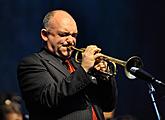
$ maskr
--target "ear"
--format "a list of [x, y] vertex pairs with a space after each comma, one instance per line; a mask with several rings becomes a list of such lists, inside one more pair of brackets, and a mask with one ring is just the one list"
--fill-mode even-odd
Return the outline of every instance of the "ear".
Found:
[[41, 28], [41, 36], [42, 38], [45, 42], [48, 41], [48, 34], [47, 30], [43, 28], [42, 30]]

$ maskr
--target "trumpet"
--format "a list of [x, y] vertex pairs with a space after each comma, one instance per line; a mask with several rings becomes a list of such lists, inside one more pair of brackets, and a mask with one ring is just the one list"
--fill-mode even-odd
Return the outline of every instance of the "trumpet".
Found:
[[[116, 63], [117, 64], [121, 66], [125, 68], [124, 69], [126, 77], [128, 77], [129, 79], [133, 79], [137, 78], [128, 71], [132, 68], [130, 67], [134, 67], [141, 68], [143, 65], [141, 58], [137, 56], [133, 56], [131, 57], [126, 61], [125, 61], [112, 57], [102, 54], [101, 60], [102, 59], [108, 62], [112, 63], [114, 69], [113, 71], [114, 73], [112, 74], [116, 75], [117, 71]], [[78, 57], [80, 53], [82, 54], [85, 50], [85, 48], [80, 48], [80, 49], [73, 46], [69, 46], [68, 49], [77, 51], [75, 55], [75, 61], [79, 63], [81, 62], [78, 60]]]

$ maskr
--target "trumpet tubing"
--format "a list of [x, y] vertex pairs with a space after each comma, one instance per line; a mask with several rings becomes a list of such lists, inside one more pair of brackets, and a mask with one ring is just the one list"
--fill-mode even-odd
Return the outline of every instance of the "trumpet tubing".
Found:
[[73, 50], [79, 51], [80, 52], [84, 52], [85, 50], [85, 48], [80, 48], [80, 49], [73, 46], [69, 46], [68, 49]]
[[102, 54], [104, 60], [106, 61], [113, 62], [119, 65], [124, 66], [126, 65], [126, 61], [120, 60], [116, 58], [115, 58]]
[[[135, 79], [136, 77], [129, 72], [130, 68], [133, 67], [138, 67], [138, 68], [142, 67], [143, 64], [141, 58], [137, 56], [133, 56], [126, 61], [121, 60], [113, 57], [102, 54], [102, 57], [104, 58], [100, 58], [104, 60], [112, 63], [114, 67], [114, 74], [116, 74], [116, 64], [121, 65], [123, 67], [124, 67], [125, 72], [126, 76], [130, 79]], [[79, 62], [78, 60], [78, 56], [79, 52], [83, 53], [85, 50], [85, 48], [80, 48], [80, 49], [73, 46], [69, 46], [68, 49], [72, 50], [76, 50], [77, 52], [75, 56], [75, 61], [78, 62]]]
[[[122, 66], [125, 66], [126, 62], [112, 57], [102, 54], [103, 59], [110, 62], [113, 62]], [[70, 46], [67, 48], [75, 50], [79, 52], [82, 52], [82, 54], [85, 50], [85, 48], [80, 48], [80, 49], [73, 46]], [[76, 59], [76, 61], [77, 61], [77, 60]]]

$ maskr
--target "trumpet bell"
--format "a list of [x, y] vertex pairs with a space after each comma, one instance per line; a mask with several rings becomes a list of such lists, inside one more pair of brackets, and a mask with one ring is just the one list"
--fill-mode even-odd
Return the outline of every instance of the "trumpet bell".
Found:
[[135, 79], [136, 77], [129, 72], [132, 66], [133, 67], [141, 68], [143, 65], [141, 58], [137, 56], [132, 56], [132, 57], [128, 59], [124, 68], [125, 73], [128, 78], [131, 79]]

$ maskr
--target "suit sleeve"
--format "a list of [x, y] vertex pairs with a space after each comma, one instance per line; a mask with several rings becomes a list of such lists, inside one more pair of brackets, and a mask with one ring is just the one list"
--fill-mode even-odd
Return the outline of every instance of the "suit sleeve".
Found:
[[95, 76], [97, 81], [95, 86], [89, 87], [88, 92], [91, 97], [92, 95], [91, 100], [95, 102], [94, 104], [99, 105], [101, 109], [105, 112], [109, 112], [114, 110], [116, 106], [117, 102], [117, 89], [115, 76], [112, 75], [112, 76], [104, 74], [100, 74], [98, 73], [93, 76]]
[[[104, 112], [108, 112], [114, 110], [116, 106], [117, 102], [117, 89], [115, 77], [111, 77], [110, 80], [99, 80], [98, 83], [98, 87], [97, 91], [98, 89], [97, 94], [98, 92], [97, 96], [101, 107]], [[102, 99], [99, 99], [100, 98]]]

